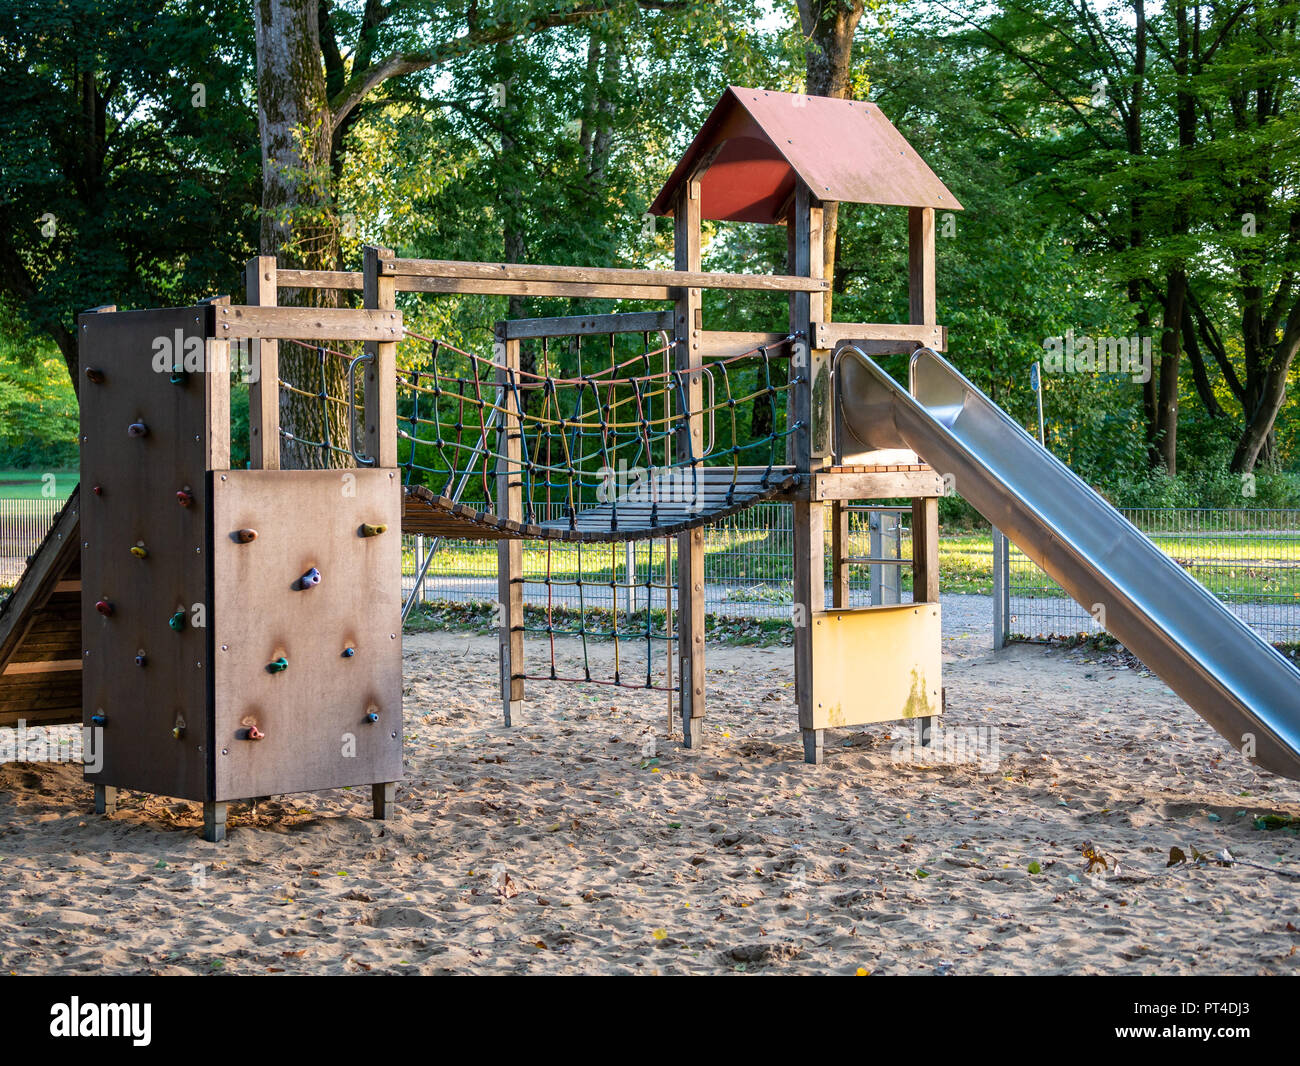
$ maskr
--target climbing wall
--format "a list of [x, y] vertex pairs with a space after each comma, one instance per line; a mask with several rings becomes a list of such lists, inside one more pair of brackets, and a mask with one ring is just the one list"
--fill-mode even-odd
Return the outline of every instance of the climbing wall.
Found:
[[[211, 339], [210, 308], [82, 315], [81, 451], [82, 695], [83, 724], [98, 727], [100, 765], [86, 767], [92, 783], [212, 803], [397, 780], [401, 772], [400, 487], [395, 470], [282, 471], [229, 469], [229, 370], [222, 361], [228, 343]], [[162, 355], [184, 351], [189, 369], [177, 372]]]
[[215, 797], [216, 801], [395, 780], [401, 776], [400, 488], [394, 471], [381, 469], [324, 471], [245, 470], [213, 473], [214, 540], [212, 550], [215, 578], [211, 624], [215, 647]]
[[209, 507], [205, 487], [207, 466], [213, 458], [208, 425], [209, 393], [220, 384], [204, 373], [174, 375], [154, 369], [156, 351], [204, 351], [203, 314], [191, 308], [81, 315], [81, 539], [83, 672], [83, 724], [100, 726], [102, 764], [97, 773], [87, 767], [87, 780], [188, 799], [209, 799], [206, 750], [209, 669], [208, 630], [194, 623], [204, 621], [208, 567], [205, 545]]

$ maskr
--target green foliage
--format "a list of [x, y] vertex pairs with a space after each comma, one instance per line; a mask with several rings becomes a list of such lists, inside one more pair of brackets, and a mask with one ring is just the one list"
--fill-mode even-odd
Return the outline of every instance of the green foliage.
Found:
[[77, 443], [78, 422], [77, 403], [63, 360], [46, 345], [27, 347], [0, 340], [0, 469], [56, 471], [76, 468], [79, 458]]

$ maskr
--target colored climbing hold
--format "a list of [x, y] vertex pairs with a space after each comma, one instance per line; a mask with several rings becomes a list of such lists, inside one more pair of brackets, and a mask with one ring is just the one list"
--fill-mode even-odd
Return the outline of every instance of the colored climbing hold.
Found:
[[95, 609], [104, 616], [112, 616], [114, 612], [113, 604], [106, 600], [101, 600], [96, 602]]
[[299, 579], [298, 584], [300, 589], [305, 590], [317, 585], [321, 582], [322, 578], [320, 571], [316, 568], [312, 567]]
[[364, 538], [379, 536], [385, 533], [388, 528], [386, 524], [363, 524], [360, 528], [360, 535]]
[[349, 658], [355, 656], [355, 649], [351, 646], [349, 646], [344, 649], [341, 656]]
[[169, 628], [176, 632], [180, 632], [184, 630], [185, 626], [185, 609], [179, 609], [169, 618], [168, 622]]
[[170, 383], [174, 385], [183, 385], [187, 382], [188, 374], [183, 370], [178, 370], [170, 375]]
[[130, 548], [130, 553], [137, 558], [142, 559], [148, 557], [148, 552], [142, 540], [140, 541]]
[[93, 725], [98, 726], [102, 726], [106, 725], [107, 717], [102, 713], [97, 713], [92, 715], [90, 720]]
[[180, 506], [185, 507], [190, 507], [194, 501], [194, 497], [191, 491], [186, 487], [176, 492], [176, 499]]
[[128, 430], [128, 435], [132, 437], [140, 438], [148, 435], [148, 427], [142, 422], [136, 422], [129, 425]]
[[286, 657], [280, 656], [267, 665], [268, 672], [273, 673], [277, 673], [285, 671], [289, 665]]
[[103, 492], [102, 486], [98, 484], [92, 485], [92, 493], [97, 496], [102, 496]]
[[147, 665], [147, 656], [142, 648], [133, 659], [138, 666], [143, 667]]
[[378, 713], [371, 711], [365, 715], [365, 722], [372, 724], [377, 723], [379, 719]]
[[247, 528], [236, 531], [235, 538], [239, 543], [244, 544], [250, 543], [258, 538], [258, 533], [255, 529]]
[[185, 725], [182, 723], [177, 723], [170, 732], [173, 738], [178, 740], [183, 738], [185, 734]]
[[259, 729], [256, 725], [249, 725], [247, 732], [247, 740], [260, 740], [264, 738], [266, 734]]
[[90, 382], [97, 384], [101, 384], [107, 379], [102, 370], [89, 366], [85, 368], [85, 375]]

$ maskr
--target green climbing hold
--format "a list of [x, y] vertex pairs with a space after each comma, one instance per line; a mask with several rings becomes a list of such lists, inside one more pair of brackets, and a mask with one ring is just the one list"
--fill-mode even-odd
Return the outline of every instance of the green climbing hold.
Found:
[[171, 616], [168, 622], [169, 627], [176, 632], [180, 632], [184, 630], [185, 626], [185, 611], [180, 609]]
[[288, 666], [287, 658], [280, 656], [267, 665], [268, 672], [275, 673], [283, 672]]

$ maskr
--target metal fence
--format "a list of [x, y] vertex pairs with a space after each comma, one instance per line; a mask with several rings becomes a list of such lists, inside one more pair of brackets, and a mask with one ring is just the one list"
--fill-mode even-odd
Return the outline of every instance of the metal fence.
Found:
[[64, 503], [64, 499], [38, 499], [0, 500], [0, 588], [6, 588], [15, 584], [26, 566], [27, 558], [36, 551]]
[[[1122, 513], [1157, 545], [1271, 643], [1288, 644], [1300, 641], [1300, 509], [1129, 509]], [[995, 632], [1005, 640], [1045, 640], [1101, 631], [1090, 612], [1067, 597], [1065, 591], [1013, 546], [995, 538]]]
[[[789, 504], [765, 502], [705, 527], [705, 611], [729, 617], [789, 619], [792, 601], [793, 510]], [[542, 605], [547, 601], [548, 581], [552, 604], [569, 608], [612, 607], [613, 591], [608, 581], [646, 585], [663, 583], [665, 561], [674, 575], [675, 547], [659, 540], [614, 544], [523, 542], [524, 596], [527, 604]], [[497, 597], [497, 550], [492, 542], [445, 541], [439, 546], [422, 584], [420, 602], [493, 602]], [[907, 558], [907, 533], [896, 517], [908, 508], [884, 508], [850, 514], [849, 553], [859, 557]], [[876, 579], [877, 599], [897, 600], [898, 567], [859, 565], [849, 567], [850, 606], [872, 603], [872, 577]], [[431, 543], [422, 537], [406, 536], [403, 554], [403, 596], [409, 595]], [[663, 608], [663, 592], [647, 589], [639, 595], [656, 597], [650, 607]], [[626, 602], [621, 591], [619, 609], [646, 607], [645, 599]], [[830, 599], [829, 533], [827, 529], [827, 603]], [[580, 590], [575, 584], [580, 573], [584, 582]]]

